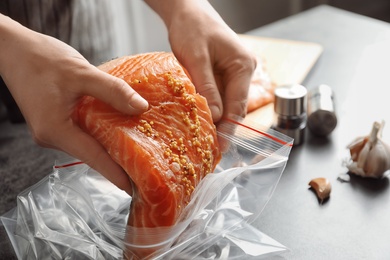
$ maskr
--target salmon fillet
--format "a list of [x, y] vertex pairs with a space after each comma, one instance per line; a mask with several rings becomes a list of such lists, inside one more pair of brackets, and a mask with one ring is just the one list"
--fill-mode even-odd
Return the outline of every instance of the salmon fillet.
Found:
[[206, 175], [214, 170], [221, 157], [216, 131], [206, 99], [197, 93], [194, 86], [186, 72], [176, 59], [172, 53], [156, 52], [123, 57], [101, 65], [100, 69], [124, 80], [136, 91], [149, 102], [149, 109], [141, 115], [131, 116], [120, 113], [110, 106], [92, 97], [84, 97], [75, 111], [75, 120], [81, 128], [99, 141], [113, 158], [128, 174], [135, 187], [130, 210], [128, 225], [135, 227], [161, 227], [174, 225], [185, 207], [190, 201], [193, 190]]

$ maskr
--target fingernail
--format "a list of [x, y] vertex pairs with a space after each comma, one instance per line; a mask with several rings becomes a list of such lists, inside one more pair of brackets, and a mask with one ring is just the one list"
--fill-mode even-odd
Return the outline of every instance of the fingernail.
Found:
[[147, 101], [142, 97], [138, 94], [137, 93], [133, 95], [131, 100], [129, 104], [133, 109], [140, 110], [147, 110], [149, 105]]

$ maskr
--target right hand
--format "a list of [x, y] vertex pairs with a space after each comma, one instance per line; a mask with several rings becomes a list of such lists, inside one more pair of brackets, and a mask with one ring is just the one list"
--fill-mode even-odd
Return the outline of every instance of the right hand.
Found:
[[114, 162], [106, 151], [94, 138], [82, 131], [72, 119], [72, 114], [81, 97], [89, 95], [106, 102], [121, 112], [129, 114], [138, 114], [147, 110], [149, 104], [133, 90], [127, 83], [100, 70], [92, 65], [73, 48], [60, 41], [48, 36], [31, 31], [10, 19], [0, 14], [0, 46], [2, 50], [0, 57], [0, 73], [18, 105], [32, 133], [34, 139], [40, 146], [61, 150], [82, 161], [99, 172], [115, 185], [131, 194], [131, 184], [128, 176], [120, 166]]

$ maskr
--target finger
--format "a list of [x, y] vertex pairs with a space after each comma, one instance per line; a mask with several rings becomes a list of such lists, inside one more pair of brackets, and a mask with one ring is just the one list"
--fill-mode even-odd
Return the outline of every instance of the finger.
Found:
[[101, 174], [119, 188], [131, 195], [132, 193], [132, 185], [129, 177], [125, 171], [116, 163], [112, 159], [102, 146], [93, 138], [77, 127], [73, 126], [67, 128], [62, 135], [64, 137], [56, 142], [56, 146], [61, 148], [63, 151], [80, 160]]
[[[225, 106], [224, 116], [229, 117], [230, 115], [237, 116], [244, 118], [247, 112], [247, 105], [248, 93], [250, 84], [256, 64], [255, 60], [253, 60], [253, 63], [249, 62], [245, 63], [235, 63], [239, 65], [230, 67], [225, 73], [226, 75], [226, 83], [223, 102]], [[248, 61], [252, 61], [250, 58]]]
[[224, 100], [225, 108], [223, 116], [226, 117], [235, 117], [237, 116], [242, 118], [246, 116], [247, 109], [248, 89], [250, 81], [243, 78], [244, 79], [238, 79], [230, 81], [226, 86]]
[[90, 75], [92, 76], [87, 78], [87, 82], [84, 86], [83, 90], [84, 94], [92, 96], [110, 105], [119, 111], [128, 114], [139, 114], [146, 111], [148, 108], [148, 102], [143, 98], [130, 86], [123, 80], [101, 71], [96, 68], [96, 72]]
[[183, 64], [186, 68], [189, 73], [196, 88], [199, 94], [200, 94], [206, 98], [212, 115], [213, 121], [215, 122], [219, 121], [222, 116], [223, 110], [222, 100], [213, 72], [213, 68], [209, 58], [203, 55], [201, 59], [200, 57], [190, 60], [192, 61]]

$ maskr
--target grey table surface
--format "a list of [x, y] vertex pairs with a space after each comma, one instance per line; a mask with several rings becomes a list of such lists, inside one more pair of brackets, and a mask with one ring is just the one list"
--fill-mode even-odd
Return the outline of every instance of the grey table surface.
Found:
[[[324, 48], [324, 52], [308, 76], [303, 83], [309, 90], [320, 84], [328, 84], [334, 91], [338, 125], [328, 138], [319, 138], [306, 131], [305, 142], [300, 146], [293, 147], [284, 173], [273, 195], [256, 224], [260, 230], [290, 249], [274, 259], [390, 259], [390, 190], [388, 178], [377, 180], [358, 177], [350, 174], [350, 182], [342, 182], [338, 180], [339, 175], [349, 172], [342, 162], [349, 156], [346, 146], [356, 137], [369, 134], [374, 120], [390, 121], [389, 105], [388, 101], [390, 81], [390, 64], [388, 60], [390, 56], [390, 24], [328, 6], [323, 5], [254, 30], [247, 33], [251, 35], [320, 43]], [[314, 177], [327, 177], [332, 185], [331, 198], [325, 203], [319, 204], [314, 193], [308, 189], [308, 182]], [[389, 130], [385, 128], [383, 139], [389, 143], [390, 137]]]
[[[352, 176], [350, 182], [344, 183], [337, 181], [338, 174], [347, 172], [341, 161], [346, 153], [346, 144], [357, 135], [369, 133], [371, 120], [379, 116], [390, 123], [390, 115], [386, 98], [389, 90], [384, 90], [390, 83], [385, 76], [372, 75], [373, 83], [377, 77], [380, 82], [363, 86], [356, 80], [362, 59], [367, 49], [371, 50], [384, 41], [390, 38], [390, 26], [386, 23], [326, 6], [321, 6], [249, 32], [248, 34], [254, 35], [320, 43], [324, 48], [323, 54], [303, 84], [309, 89], [319, 84], [325, 83], [331, 86], [335, 92], [339, 123], [334, 132], [327, 139], [319, 139], [307, 133], [303, 144], [293, 148], [288, 162], [279, 184], [259, 219], [255, 224], [263, 232], [290, 249], [274, 259], [390, 259], [390, 248], [388, 244], [390, 240], [390, 191], [388, 179], [376, 180], [368, 180]], [[15, 125], [2, 121], [0, 127], [0, 215], [16, 206], [16, 195], [50, 173], [54, 160], [62, 156], [57, 152], [41, 148], [34, 144], [26, 126], [22, 124]], [[308, 189], [308, 181], [315, 177], [326, 177], [330, 179], [333, 188], [331, 198], [324, 204], [319, 204], [313, 192]], [[0, 259], [14, 259], [15, 255], [3, 228], [0, 228]], [[383, 66], [382, 74], [386, 74], [389, 67]], [[384, 130], [384, 135], [390, 137], [390, 133]], [[374, 61], [371, 67], [379, 66]]]

